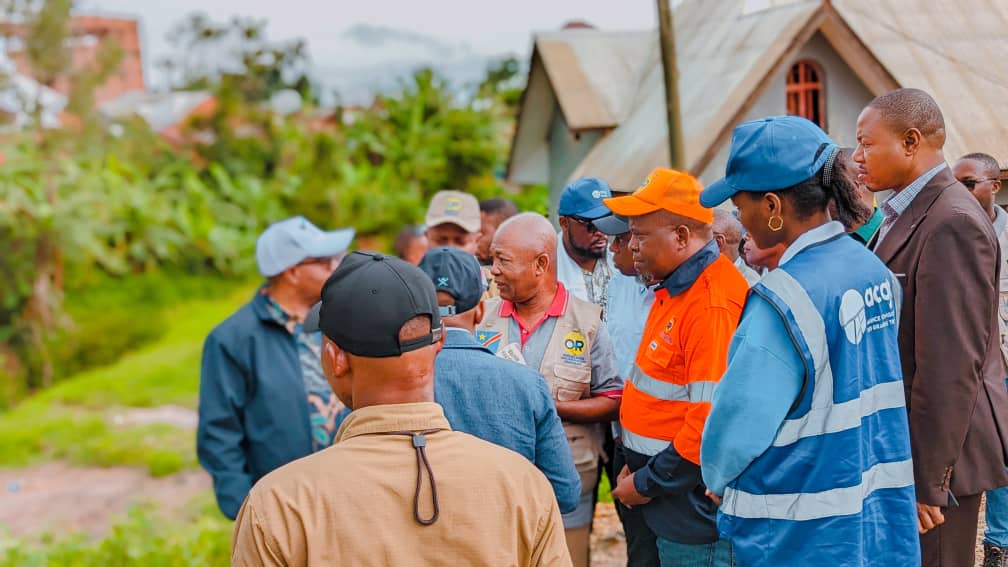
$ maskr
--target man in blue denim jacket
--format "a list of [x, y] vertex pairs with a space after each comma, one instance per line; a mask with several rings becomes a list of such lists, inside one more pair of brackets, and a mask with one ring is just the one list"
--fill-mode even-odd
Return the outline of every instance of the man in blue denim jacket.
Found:
[[568, 513], [577, 507], [581, 490], [580, 481], [562, 425], [544, 379], [529, 367], [497, 357], [474, 338], [475, 327], [482, 319], [484, 310], [482, 298], [483, 290], [480, 267], [474, 256], [453, 248], [434, 248], [425, 255], [419, 266], [432, 280], [437, 291], [442, 320], [447, 331], [443, 350], [435, 360], [435, 401], [442, 405], [446, 417], [454, 429], [510, 449], [524, 456], [543, 472], [553, 487], [561, 512]]
[[302, 321], [313, 304], [318, 302], [323, 284], [339, 264], [354, 236], [353, 228], [323, 232], [301, 216], [274, 223], [264, 231], [255, 244], [258, 269], [267, 280], [250, 301], [212, 331], [205, 341], [201, 366], [197, 442], [198, 461], [212, 477], [218, 505], [225, 516], [234, 519], [252, 485], [275, 468], [330, 446], [347, 410], [332, 391], [321, 370], [321, 332], [305, 332]]

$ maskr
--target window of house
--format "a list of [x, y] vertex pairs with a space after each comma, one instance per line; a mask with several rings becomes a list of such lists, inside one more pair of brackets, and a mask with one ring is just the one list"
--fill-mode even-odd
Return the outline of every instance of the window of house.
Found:
[[826, 129], [825, 94], [822, 68], [817, 64], [811, 61], [800, 61], [792, 65], [787, 76], [786, 86], [787, 106], [787, 114], [806, 118], [820, 126], [824, 131]]

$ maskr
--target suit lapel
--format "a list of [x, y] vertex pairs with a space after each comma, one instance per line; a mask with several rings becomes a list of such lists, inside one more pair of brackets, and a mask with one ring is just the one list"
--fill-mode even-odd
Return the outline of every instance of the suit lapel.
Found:
[[905, 211], [897, 218], [880, 244], [877, 233], [872, 246], [875, 253], [887, 265], [907, 243], [926, 216], [928, 211], [942, 191], [957, 182], [951, 172], [951, 168], [945, 167], [927, 183], [921, 191], [913, 200]]

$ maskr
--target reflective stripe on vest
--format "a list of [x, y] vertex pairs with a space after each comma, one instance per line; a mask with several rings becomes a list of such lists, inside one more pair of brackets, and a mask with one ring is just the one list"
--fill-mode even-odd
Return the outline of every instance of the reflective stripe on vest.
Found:
[[787, 446], [804, 438], [842, 431], [861, 426], [862, 419], [882, 410], [905, 406], [905, 395], [902, 381], [881, 383], [860, 393], [859, 398], [839, 403], [834, 403], [834, 379], [829, 357], [829, 351], [824, 322], [819, 312], [799, 282], [784, 270], [773, 270], [760, 283], [775, 294], [788, 305], [808, 347], [814, 364], [813, 392], [810, 410], [800, 418], [785, 420], [773, 443], [776, 447]]
[[681, 401], [695, 403], [711, 401], [718, 382], [706, 381], [697, 381], [682, 385], [666, 382], [647, 375], [635, 364], [629, 378], [630, 382], [639, 390], [653, 397], [667, 401]]
[[861, 483], [854, 486], [837, 488], [815, 493], [769, 494], [753, 494], [727, 487], [721, 507], [722, 513], [742, 518], [752, 518], [799, 521], [856, 514], [862, 512], [864, 500], [874, 491], [891, 488], [902, 488], [913, 484], [913, 467], [910, 459], [900, 461], [876, 464], [863, 473]]
[[637, 434], [624, 427], [622, 430], [621, 441], [624, 447], [637, 453], [648, 456], [653, 456], [663, 451], [670, 446], [671, 442], [666, 440], [656, 439]]

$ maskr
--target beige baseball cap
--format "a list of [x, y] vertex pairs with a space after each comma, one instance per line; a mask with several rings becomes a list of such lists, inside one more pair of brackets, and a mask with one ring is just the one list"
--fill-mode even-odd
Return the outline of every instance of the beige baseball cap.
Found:
[[457, 225], [469, 233], [478, 233], [481, 229], [481, 218], [478, 200], [474, 196], [460, 191], [447, 190], [440, 191], [433, 196], [425, 217], [425, 223], [427, 227], [431, 227], [449, 223]]

